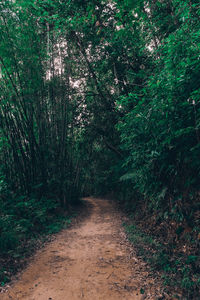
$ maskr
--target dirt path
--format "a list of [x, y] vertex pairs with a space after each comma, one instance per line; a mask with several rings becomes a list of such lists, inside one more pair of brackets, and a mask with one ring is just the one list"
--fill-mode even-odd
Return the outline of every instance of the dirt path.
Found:
[[[145, 264], [132, 255], [130, 260], [130, 250], [120, 223], [120, 215], [110, 202], [106, 200], [87, 198], [90, 213], [88, 217], [72, 228], [65, 230], [58, 234], [56, 239], [44, 248], [37, 252], [30, 264], [22, 274], [19, 280], [15, 282], [6, 294], [0, 294], [0, 299], [5, 300], [11, 299], [15, 300], [19, 299], [28, 300], [78, 300], [82, 299], [87, 300], [127, 300], [150, 299], [158, 299], [155, 295], [155, 285], [151, 277], [146, 270]], [[140, 292], [141, 288], [146, 290], [144, 296]]]

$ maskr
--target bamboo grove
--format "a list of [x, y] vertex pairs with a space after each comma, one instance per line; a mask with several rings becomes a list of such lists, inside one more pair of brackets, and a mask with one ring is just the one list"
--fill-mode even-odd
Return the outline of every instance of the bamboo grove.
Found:
[[0, 196], [0, 249], [6, 251], [21, 239], [21, 232], [28, 233], [32, 230], [40, 230], [50, 214], [60, 207], [68, 208], [79, 201], [80, 196], [92, 194], [117, 196], [124, 207], [135, 211], [139, 207], [144, 210], [144, 214], [156, 214], [157, 223], [174, 221], [179, 238], [187, 225], [192, 228], [195, 250], [199, 241], [199, 220], [200, 140], [199, 130], [200, 118], [199, 96], [200, 86], [200, 60], [199, 56], [200, 42], [200, 8], [198, 0], [161, 0], [157, 1], [131, 0], [100, 1], [58, 0], [1, 0], [0, 5]]

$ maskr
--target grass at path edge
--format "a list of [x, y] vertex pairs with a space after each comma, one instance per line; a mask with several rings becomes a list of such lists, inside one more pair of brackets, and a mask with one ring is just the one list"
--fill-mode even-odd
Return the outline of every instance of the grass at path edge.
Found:
[[6, 252], [0, 254], [0, 292], [3, 291], [16, 274], [25, 267], [29, 260], [32, 255], [39, 249], [46, 245], [47, 242], [52, 241], [58, 233], [63, 229], [69, 228], [74, 219], [80, 215], [84, 205], [82, 201], [75, 207], [71, 207], [70, 211], [59, 210], [57, 214], [52, 214], [46, 217], [46, 221], [42, 225], [39, 231], [38, 230], [34, 230], [25, 234], [22, 234], [21, 239], [17, 245]]
[[[123, 225], [127, 234], [129, 241], [133, 244], [137, 254], [139, 256], [150, 265], [152, 271], [157, 271], [160, 273], [163, 280], [163, 283], [167, 290], [171, 289], [178, 292], [173, 295], [174, 299], [187, 300], [195, 300], [199, 299], [199, 292], [200, 282], [198, 270], [198, 266], [195, 265], [197, 261], [198, 257], [190, 255], [186, 257], [183, 253], [174, 253], [174, 251], [170, 250], [169, 245], [165, 244], [154, 236], [147, 233], [143, 230], [131, 220], [130, 222], [124, 222]], [[196, 273], [192, 272], [195, 268]], [[182, 291], [182, 295], [180, 294]]]

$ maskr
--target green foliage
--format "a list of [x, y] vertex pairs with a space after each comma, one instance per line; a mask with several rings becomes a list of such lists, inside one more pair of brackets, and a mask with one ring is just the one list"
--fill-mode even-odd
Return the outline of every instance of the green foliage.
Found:
[[16, 236], [16, 232], [12, 231], [5, 231], [7, 232], [2, 232], [0, 238], [0, 249], [2, 253], [6, 253], [9, 250], [14, 250], [18, 243], [18, 240]]
[[[188, 239], [187, 243], [192, 242], [194, 247], [198, 248], [199, 220], [198, 222], [200, 167], [200, 105], [199, 101], [200, 85], [199, 34], [200, 30], [199, 21], [200, 10], [198, 1], [179, 0], [165, 1], [89, 1], [63, 1], [21, 0], [19, 1], [1, 1], [0, 6], [0, 200], [0, 244], [1, 252], [17, 247], [24, 236], [31, 236], [32, 232], [38, 232], [47, 225], [49, 232], [59, 231], [59, 225], [51, 225], [52, 217], [60, 207], [67, 208], [78, 203], [80, 196], [92, 194], [114, 196], [123, 203], [126, 210], [136, 213], [139, 206], [149, 213], [156, 211], [159, 220], [169, 221], [174, 220], [178, 225], [174, 233], [181, 239], [186, 225], [193, 229], [193, 233], [196, 239]], [[166, 253], [161, 251], [153, 259], [158, 268], [164, 268], [169, 271], [171, 267]], [[188, 263], [195, 265], [195, 250], [189, 254]], [[185, 288], [190, 285], [187, 275], [182, 283]]]
[[[171, 4], [158, 3], [151, 6], [149, 12], [138, 14], [145, 26], [147, 19], [151, 20], [152, 28], [148, 28], [147, 32], [156, 43], [148, 55], [154, 59], [152, 73], [149, 72], [152, 67], [149, 63], [144, 64], [145, 73], [143, 77], [145, 84], [139, 91], [135, 87], [132, 92], [118, 99], [118, 109], [125, 114], [118, 123], [117, 128], [121, 136], [121, 147], [126, 153], [123, 166], [124, 174], [120, 179], [124, 182], [129, 179], [130, 188], [135, 189], [144, 197], [149, 199], [149, 208], [163, 211], [170, 210], [171, 218], [174, 209], [178, 208], [182, 220], [191, 219], [190, 211], [184, 208], [193, 201], [194, 211], [199, 208], [195, 201], [199, 185], [199, 139], [199, 63], [198, 54], [199, 42], [198, 33], [200, 29], [198, 19], [199, 7], [186, 1], [178, 2], [172, 0]], [[141, 31], [141, 39], [148, 40], [145, 32]], [[164, 15], [166, 9], [171, 12], [170, 17]], [[153, 27], [158, 29], [155, 33]]]
[[182, 288], [187, 299], [191, 299], [195, 298], [198, 293], [199, 285], [199, 270], [198, 266], [199, 262], [199, 257], [194, 255], [185, 256], [180, 252], [176, 252], [172, 257], [171, 253], [172, 249], [172, 245], [162, 243], [153, 237], [141, 230], [139, 226], [134, 225], [130, 225], [124, 224], [125, 229], [128, 235], [129, 240], [133, 243], [134, 247], [139, 255], [146, 261], [150, 264], [152, 270], [158, 270], [162, 273], [162, 277], [163, 281], [166, 286], [170, 286]]
[[16, 197], [11, 199], [9, 203], [0, 203], [1, 214], [0, 215], [0, 259], [1, 263], [0, 274], [0, 282], [2, 286], [10, 279], [10, 275], [15, 272], [20, 268], [21, 260], [31, 254], [35, 247], [37, 247], [38, 240], [42, 239], [45, 236], [59, 232], [62, 228], [66, 228], [70, 225], [73, 214], [69, 215], [58, 210], [58, 204], [55, 200], [42, 198], [39, 202], [37, 199], [25, 199], [25, 197]]

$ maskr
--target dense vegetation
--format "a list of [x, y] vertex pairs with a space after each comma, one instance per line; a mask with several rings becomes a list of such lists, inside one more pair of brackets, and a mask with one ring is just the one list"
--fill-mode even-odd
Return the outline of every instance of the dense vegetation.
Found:
[[[68, 209], [79, 201], [80, 196], [91, 194], [102, 195], [111, 195], [118, 198], [124, 207], [137, 215], [138, 209], [142, 218], [149, 220], [149, 228], [153, 228], [168, 241], [159, 265], [168, 273], [179, 272], [180, 285], [187, 293], [191, 300], [197, 291], [199, 284], [198, 250], [200, 237], [199, 209], [200, 153], [200, 107], [199, 103], [200, 85], [200, 6], [198, 0], [164, 0], [154, 1], [132, 0], [94, 1], [2, 0], [0, 4], [0, 252], [6, 256], [23, 241], [41, 230], [50, 223], [61, 207]], [[169, 257], [173, 256], [177, 259], [170, 262]], [[177, 268], [170, 266], [175, 263]]]

